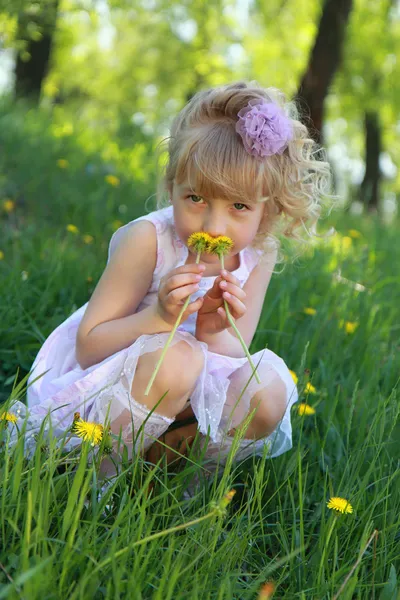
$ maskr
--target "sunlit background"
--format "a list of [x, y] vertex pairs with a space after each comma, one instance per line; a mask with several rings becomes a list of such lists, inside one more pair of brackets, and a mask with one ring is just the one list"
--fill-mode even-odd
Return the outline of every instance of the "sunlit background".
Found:
[[[281, 87], [290, 98], [301, 92], [300, 83], [310, 67], [312, 50], [319, 33], [321, 37], [320, 58], [313, 67], [313, 78], [331, 70], [329, 84], [318, 99], [323, 105], [322, 133], [336, 177], [336, 189], [343, 202], [350, 202], [356, 215], [362, 211], [367, 200], [382, 211], [389, 220], [396, 213], [400, 182], [397, 166], [399, 162], [399, 86], [400, 6], [398, 0], [359, 0], [335, 3], [327, 31], [322, 30], [323, 1], [319, 0], [220, 1], [194, 2], [75, 0], [10, 1], [2, 0], [0, 4], [0, 88], [3, 93], [12, 93], [16, 86], [16, 56], [28, 67], [36, 45], [45, 39], [50, 43], [49, 64], [36, 86], [35, 94], [40, 94], [40, 105], [49, 110], [54, 121], [65, 124], [61, 135], [73, 135], [80, 128], [88, 129], [98, 138], [100, 132], [131, 146], [142, 140], [155, 142], [167, 134], [172, 116], [198, 88], [242, 78], [258, 80], [262, 85]], [[114, 159], [117, 152], [108, 147], [103, 149], [106, 160]], [[344, 20], [342, 30], [332, 33], [335, 18]], [[377, 184], [379, 191], [370, 198], [368, 190]], [[330, 67], [328, 54], [338, 54]], [[139, 148], [135, 149], [136, 161], [141, 162]], [[73, 128], [65, 126], [72, 118]], [[358, 193], [363, 184], [363, 197]]]

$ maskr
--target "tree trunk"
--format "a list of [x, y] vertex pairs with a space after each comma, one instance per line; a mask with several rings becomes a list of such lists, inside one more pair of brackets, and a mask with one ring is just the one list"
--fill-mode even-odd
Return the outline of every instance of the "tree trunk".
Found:
[[322, 128], [324, 116], [324, 102], [334, 75], [340, 65], [343, 43], [345, 36], [346, 28], [353, 5], [353, 0], [325, 0], [318, 32], [308, 65], [300, 84], [296, 97], [303, 120], [310, 129], [310, 133], [317, 143], [322, 144]]
[[366, 138], [365, 150], [365, 160], [366, 168], [364, 177], [360, 187], [360, 197], [361, 201], [369, 211], [374, 212], [378, 210], [381, 173], [380, 168], [379, 161], [381, 150], [381, 129], [379, 119], [379, 114], [375, 111], [365, 112], [365, 117], [364, 121]]
[[[40, 13], [32, 15], [25, 11], [20, 13], [18, 19], [18, 28], [17, 39], [27, 41], [24, 53], [18, 53], [15, 69], [15, 93], [16, 97], [21, 97], [28, 98], [36, 104], [39, 102], [43, 81], [47, 74], [56, 24], [59, 0], [51, 0], [44, 5]], [[32, 28], [32, 24], [38, 29], [41, 35], [40, 39], [32, 39], [28, 29]], [[24, 59], [26, 55], [28, 59]]]

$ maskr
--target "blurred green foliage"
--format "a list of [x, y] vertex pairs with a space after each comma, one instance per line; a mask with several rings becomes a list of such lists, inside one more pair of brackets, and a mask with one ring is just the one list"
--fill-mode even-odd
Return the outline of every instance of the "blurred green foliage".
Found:
[[[111, 0], [102, 2], [91, 0], [61, 0], [59, 8], [50, 69], [43, 86], [42, 105], [52, 111], [64, 112], [67, 121], [72, 113], [75, 121], [118, 137], [118, 146], [137, 144], [140, 131], [144, 138], [154, 136], [158, 139], [166, 135], [172, 117], [193, 93], [201, 87], [243, 78], [258, 80], [262, 85], [281, 87], [290, 98], [296, 91], [316, 35], [323, 4], [320, 0], [271, 0], [267, 3], [257, 1], [238, 3], [231, 0], [199, 0], [192, 3], [162, 0], [142, 1]], [[399, 117], [400, 95], [399, 83], [400, 9], [395, 0], [355, 0], [343, 50], [343, 63], [334, 81], [328, 100], [326, 139], [327, 145], [342, 144], [351, 160], [364, 158], [364, 136], [363, 121], [365, 110], [378, 111], [383, 131], [383, 148], [393, 167], [389, 173], [386, 169], [382, 193], [399, 193], [400, 177], [394, 166], [400, 162], [397, 121]], [[46, 6], [52, 0], [0, 0], [0, 38], [4, 47], [14, 47], [24, 53], [24, 40], [17, 39], [17, 17], [25, 10], [32, 15], [31, 37], [41, 35], [34, 17], [39, 11], [46, 15]], [[351, 183], [354, 175], [352, 160], [341, 166], [341, 176]]]

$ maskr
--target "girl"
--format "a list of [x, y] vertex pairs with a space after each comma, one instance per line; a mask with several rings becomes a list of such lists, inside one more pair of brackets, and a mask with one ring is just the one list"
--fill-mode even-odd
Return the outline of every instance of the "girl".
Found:
[[[261, 455], [266, 448], [269, 457], [275, 457], [291, 448], [290, 408], [297, 399], [297, 390], [285, 362], [268, 348], [252, 355], [261, 383], [251, 376], [250, 365], [228, 321], [222, 304], [225, 298], [244, 340], [249, 346], [254, 336], [279, 250], [274, 232], [284, 223], [283, 234], [292, 238], [305, 221], [315, 223], [320, 213], [321, 199], [329, 182], [329, 165], [315, 157], [315, 148], [305, 126], [297, 120], [295, 106], [286, 104], [284, 95], [274, 88], [264, 89], [255, 82], [240, 82], [198, 92], [175, 118], [169, 140], [168, 159], [162, 186], [169, 196], [167, 207], [158, 199], [158, 209], [121, 227], [111, 238], [107, 266], [89, 302], [76, 311], [49, 336], [34, 361], [27, 398], [31, 430], [36, 430], [50, 410], [53, 433], [62, 434], [70, 426], [76, 410], [86, 422], [110, 423], [111, 431], [122, 439], [131, 457], [134, 448], [156, 460], [162, 446], [155, 441], [163, 435], [163, 443], [174, 448], [181, 437], [192, 440], [198, 429], [203, 444], [209, 434], [205, 458], [223, 462], [229, 452], [235, 430], [253, 410], [255, 415], [246, 428], [235, 459], [242, 459], [254, 452]], [[222, 270], [217, 256], [202, 254], [199, 265], [187, 242], [190, 233], [204, 230], [213, 236], [227, 235], [235, 242]], [[143, 394], [182, 305], [190, 294], [191, 300], [148, 396]], [[194, 423], [168, 431], [172, 423], [192, 415]], [[136, 435], [142, 425], [142, 435]]]

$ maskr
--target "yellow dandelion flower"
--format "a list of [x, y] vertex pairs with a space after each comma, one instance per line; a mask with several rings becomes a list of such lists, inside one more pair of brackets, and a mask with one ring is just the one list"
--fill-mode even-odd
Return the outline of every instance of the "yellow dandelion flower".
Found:
[[298, 414], [301, 416], [307, 416], [314, 415], [316, 412], [314, 408], [306, 403], [300, 403], [298, 407]]
[[4, 256], [4, 252], [0, 250], [0, 260], [3, 260], [5, 255]]
[[114, 187], [118, 187], [120, 184], [120, 179], [114, 175], [110, 174], [105, 176], [105, 181], [109, 184]]
[[227, 236], [219, 236], [215, 238], [212, 238], [209, 244], [208, 248], [208, 252], [212, 254], [216, 254], [219, 256], [227, 254], [232, 248], [234, 244], [231, 238]]
[[72, 428], [73, 433], [74, 433], [80, 437], [85, 441], [89, 441], [94, 445], [100, 443], [102, 439], [104, 431], [103, 425], [95, 423], [83, 421], [80, 417], [74, 420]]
[[14, 415], [8, 412], [2, 412], [4, 413], [0, 414], [0, 420], [6, 421], [11, 423], [14, 424], [17, 422], [18, 418]]
[[339, 328], [344, 328], [346, 333], [349, 334], [355, 333], [354, 332], [358, 326], [358, 322], [344, 321], [342, 318], [339, 322]]
[[115, 231], [119, 229], [123, 224], [122, 221], [118, 220], [114, 220], [111, 224], [111, 227], [113, 231]]
[[343, 514], [346, 513], [350, 514], [353, 513], [353, 508], [349, 501], [343, 498], [337, 497], [331, 497], [327, 504], [327, 507]]
[[358, 325], [358, 323], [356, 322], [346, 322], [345, 325], [345, 329], [346, 333], [351, 334], [355, 331]]
[[57, 162], [58, 167], [62, 169], [64, 169], [68, 168], [69, 164], [69, 162], [65, 159], [58, 159]]
[[189, 236], [187, 241], [187, 245], [194, 248], [198, 252], [208, 251], [207, 250], [213, 238], [208, 233], [204, 232], [195, 232]]
[[90, 276], [88, 276], [86, 280], [88, 283], [91, 283], [93, 280], [94, 279]]
[[348, 232], [348, 234], [351, 238], [356, 239], [362, 237], [362, 234], [358, 231], [354, 229], [350, 229]]
[[305, 388], [305, 392], [315, 394], [316, 392], [316, 388], [309, 382], [308, 381]]
[[317, 310], [314, 308], [310, 307], [306, 307], [305, 309], [304, 307], [304, 313], [312, 316], [316, 314]]
[[82, 236], [82, 238], [85, 244], [89, 244], [93, 243], [94, 239], [94, 237], [92, 235], [86, 234]]
[[295, 384], [299, 383], [298, 382], [298, 377], [296, 373], [294, 371], [290, 370], [289, 371]]
[[75, 234], [79, 233], [79, 229], [74, 225], [72, 224], [68, 224], [66, 227], [66, 229], [67, 231]]
[[7, 199], [3, 201], [3, 208], [5, 212], [9, 214], [14, 210], [15, 206], [15, 202], [9, 199]]

